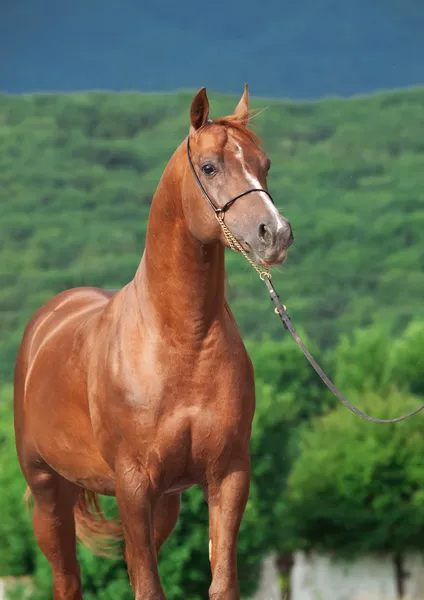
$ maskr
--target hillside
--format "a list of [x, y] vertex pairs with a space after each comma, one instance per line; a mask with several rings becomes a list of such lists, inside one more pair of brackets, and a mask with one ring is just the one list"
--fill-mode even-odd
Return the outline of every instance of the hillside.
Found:
[[197, 88], [205, 84], [217, 92], [238, 92], [246, 79], [257, 95], [303, 99], [334, 95], [344, 96], [424, 83], [424, 13], [422, 0], [355, 0], [297, 0], [269, 0], [259, 3], [254, 0], [244, 0], [243, 4], [216, 0], [211, 6], [198, 4], [195, 0], [150, 2], [135, 2], [131, 0], [75, 0], [71, 3], [59, 3], [54, 0], [21, 0], [15, 3], [4, 3], [0, 25], [0, 55], [8, 58], [0, 62], [0, 89], [10, 93], [45, 91], [70, 91], [90, 89], [160, 91]]
[[[274, 281], [295, 322], [322, 346], [332, 345], [340, 333], [380, 320], [396, 331], [402, 330], [413, 316], [423, 317], [424, 277], [424, 87], [345, 100], [330, 99], [314, 104], [255, 100], [254, 107], [270, 107], [256, 119], [254, 128], [262, 137], [272, 161], [270, 188], [277, 203], [292, 222], [296, 240], [286, 265], [275, 272]], [[155, 95], [99, 93], [80, 93], [69, 95], [0, 96], [0, 379], [10, 381], [16, 349], [26, 322], [34, 310], [57, 291], [80, 285], [120, 287], [132, 278], [142, 253], [150, 200], [167, 160], [188, 131], [188, 113], [192, 94]], [[230, 303], [245, 336], [259, 338], [264, 334], [282, 334], [261, 283], [240, 257], [229, 253]], [[213, 117], [231, 112], [238, 98], [210, 94]]]

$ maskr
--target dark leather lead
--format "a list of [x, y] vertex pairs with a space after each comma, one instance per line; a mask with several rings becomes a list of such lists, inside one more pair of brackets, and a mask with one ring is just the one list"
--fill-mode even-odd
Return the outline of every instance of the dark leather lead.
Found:
[[361, 411], [348, 400], [335, 386], [312, 356], [302, 341], [280, 301], [277, 293], [270, 279], [266, 278], [263, 280], [268, 289], [271, 298], [276, 308], [284, 327], [289, 330], [293, 338], [303, 353], [306, 358], [324, 383], [335, 396], [351, 411], [355, 414], [368, 421], [376, 423], [388, 424], [403, 421], [416, 414], [424, 409], [424, 403], [414, 410], [400, 417], [391, 419], [381, 419], [372, 417]]
[[[284, 327], [289, 330], [293, 338], [310, 364], [330, 391], [352, 412], [362, 418], [370, 422], [385, 424], [396, 423], [407, 419], [424, 409], [424, 403], [414, 410], [400, 417], [391, 419], [381, 419], [372, 417], [361, 411], [348, 400], [335, 386], [316, 361], [303, 343], [301, 339], [279, 299], [279, 297], [269, 277], [261, 277], [268, 289], [271, 299], [276, 307], [276, 311], [280, 318]], [[274, 204], [274, 202], [268, 191], [263, 189], [252, 189], [245, 191], [226, 203], [223, 208], [218, 208], [210, 198], [203, 186], [194, 168], [190, 154], [189, 135], [187, 141], [187, 153], [189, 164], [197, 184], [205, 197], [216, 214], [225, 213], [234, 203], [238, 199], [252, 192], [265, 192]]]

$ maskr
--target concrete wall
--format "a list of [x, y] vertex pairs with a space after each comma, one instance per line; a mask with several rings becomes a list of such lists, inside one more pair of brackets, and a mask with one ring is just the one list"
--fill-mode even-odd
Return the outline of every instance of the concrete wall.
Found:
[[259, 589], [252, 600], [282, 600], [281, 594], [279, 588], [278, 573], [274, 556], [269, 556], [263, 563], [261, 572]]
[[[350, 561], [341, 561], [330, 555], [306, 554], [302, 552], [297, 552], [294, 558], [294, 565], [290, 576], [291, 592], [291, 600], [398, 600], [396, 573], [392, 556], [387, 555], [382, 557], [369, 555]], [[404, 584], [405, 599], [412, 600], [424, 600], [424, 555], [409, 555], [405, 557], [403, 568], [405, 573]], [[278, 582], [278, 574], [275, 562], [275, 557], [271, 556], [263, 563], [259, 590], [252, 600], [282, 600]]]
[[[396, 575], [392, 557], [365, 556], [352, 561], [339, 561], [329, 555], [306, 554], [298, 551], [295, 555], [290, 579], [291, 587], [291, 600], [398, 600], [397, 595]], [[424, 600], [424, 555], [408, 555], [403, 562], [406, 575], [404, 582], [405, 600]], [[279, 588], [278, 573], [274, 556], [270, 556], [263, 562], [258, 593], [251, 600], [283, 600]], [[23, 576], [22, 578], [0, 578], [0, 600], [6, 600], [6, 586], [18, 581], [26, 585], [30, 597], [31, 579]]]
[[406, 574], [404, 586], [405, 588], [405, 596], [413, 600], [422, 600], [424, 597], [424, 555], [420, 555], [409, 555], [405, 558], [404, 565], [404, 570]]
[[29, 600], [32, 591], [31, 578], [27, 576], [23, 576], [21, 577], [4, 577], [0, 578], [0, 600], [7, 600], [9, 596], [8, 592], [12, 589], [17, 585], [19, 585], [19, 600]]
[[292, 600], [397, 600], [397, 591], [393, 563], [390, 558], [364, 557], [348, 562], [335, 561], [331, 556], [311, 554], [310, 555], [300, 552], [296, 554], [294, 567], [291, 574]]

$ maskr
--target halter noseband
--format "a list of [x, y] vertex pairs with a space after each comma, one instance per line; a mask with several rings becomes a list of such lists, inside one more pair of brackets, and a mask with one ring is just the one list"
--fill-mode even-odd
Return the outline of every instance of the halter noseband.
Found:
[[199, 178], [192, 162], [190, 150], [190, 138], [188, 135], [187, 140], [187, 155], [189, 164], [197, 184], [199, 187], [202, 193], [215, 213], [217, 215], [226, 213], [229, 209], [238, 199], [247, 195], [254, 192], [262, 192], [266, 194], [269, 198], [273, 204], [275, 204], [272, 197], [268, 191], [262, 188], [253, 188], [243, 192], [227, 202], [222, 208], [217, 207], [211, 199], [207, 192], [203, 186]]
[[271, 299], [275, 306], [275, 311], [279, 316], [285, 329], [289, 330], [293, 338], [310, 364], [330, 391], [352, 412], [364, 419], [371, 422], [380, 423], [394, 423], [402, 421], [416, 414], [424, 409], [424, 403], [408, 413], [400, 417], [389, 419], [381, 419], [370, 416], [360, 410], [347, 399], [335, 386], [320, 366], [307, 349], [293, 325], [286, 311], [286, 307], [280, 303], [279, 297], [271, 281], [271, 276], [268, 268], [264, 269], [248, 256], [248, 255], [241, 245], [228, 228], [223, 219], [223, 215], [234, 203], [238, 199], [252, 192], [264, 192], [271, 200], [274, 204], [272, 197], [267, 190], [254, 188], [240, 194], [228, 202], [221, 208], [217, 208], [209, 196], [201, 183], [192, 163], [190, 155], [189, 136], [187, 139], [187, 153], [190, 166], [196, 181], [200, 189], [212, 208], [218, 221], [231, 248], [242, 253], [246, 259], [258, 273], [261, 279], [265, 282]]

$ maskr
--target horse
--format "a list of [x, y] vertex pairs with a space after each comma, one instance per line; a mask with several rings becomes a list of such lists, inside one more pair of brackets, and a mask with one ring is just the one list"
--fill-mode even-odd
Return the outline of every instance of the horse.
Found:
[[[247, 86], [232, 115], [211, 120], [206, 89], [202, 87], [192, 99], [187, 137], [171, 156], [152, 199], [143, 254], [133, 280], [116, 292], [90, 287], [71, 288], [56, 295], [34, 313], [25, 328], [16, 358], [14, 382], [14, 417], [16, 448], [21, 469], [33, 501], [33, 527], [37, 543], [51, 565], [54, 600], [81, 600], [82, 588], [76, 552], [77, 539], [93, 544], [97, 536], [114, 536], [121, 527], [129, 576], [136, 600], [166, 600], [158, 572], [158, 553], [179, 519], [181, 492], [199, 484], [208, 504], [210, 577], [209, 598], [215, 600], [240, 600], [236, 552], [239, 528], [249, 494], [250, 478], [249, 444], [255, 407], [254, 371], [234, 318], [226, 301], [224, 251], [229, 244], [202, 191], [208, 196], [241, 246], [262, 266], [281, 265], [294, 238], [289, 220], [278, 212], [266, 188], [270, 161], [249, 125], [250, 115]], [[99, 501], [99, 495], [116, 496], [120, 522], [106, 520]]]

